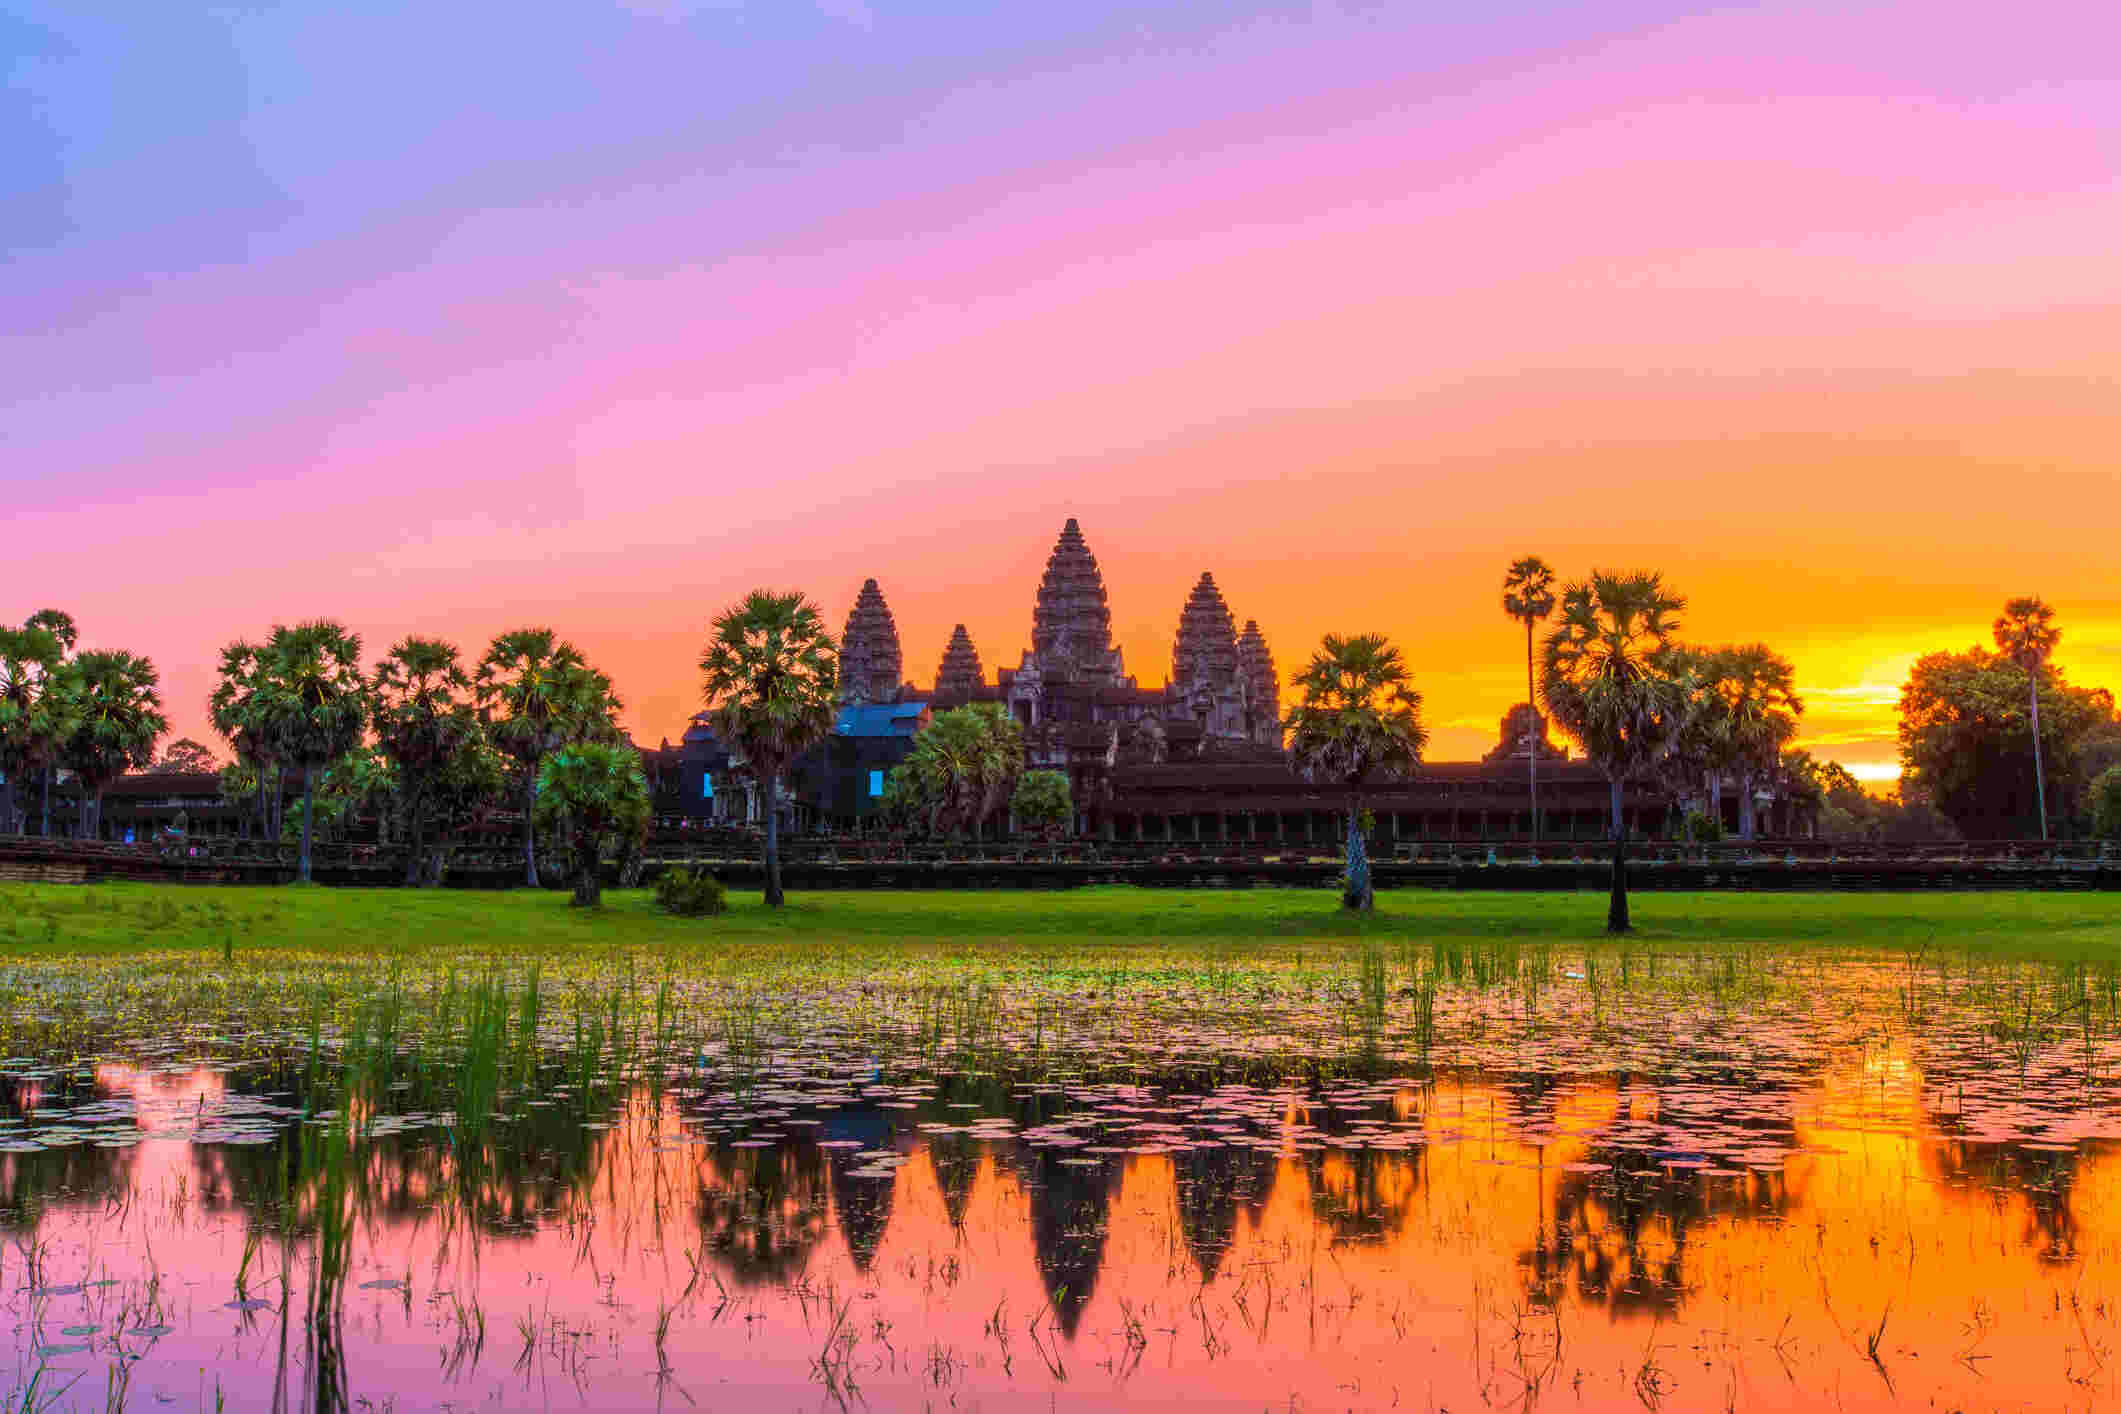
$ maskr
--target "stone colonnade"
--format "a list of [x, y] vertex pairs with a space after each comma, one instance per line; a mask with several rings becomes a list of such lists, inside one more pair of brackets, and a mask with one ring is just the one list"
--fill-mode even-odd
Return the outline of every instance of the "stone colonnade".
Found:
[[[1345, 811], [1322, 804], [1282, 809], [1257, 810], [1117, 809], [1104, 816], [1101, 837], [1119, 842], [1268, 845], [1340, 841], [1345, 827]], [[1373, 839], [1387, 843], [1459, 840], [1530, 841], [1531, 811], [1474, 809], [1401, 811], [1373, 809], [1377, 820]], [[1542, 810], [1542, 840], [1600, 842], [1609, 837], [1609, 816], [1605, 809]], [[1661, 802], [1638, 806], [1630, 802], [1623, 811], [1631, 835], [1640, 839], [1645, 829], [1664, 826], [1666, 808]]]

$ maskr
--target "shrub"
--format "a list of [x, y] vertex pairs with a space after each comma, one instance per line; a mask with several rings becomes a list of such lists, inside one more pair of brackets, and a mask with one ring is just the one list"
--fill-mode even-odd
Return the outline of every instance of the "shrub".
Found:
[[1020, 828], [1030, 833], [1050, 838], [1065, 833], [1072, 821], [1074, 813], [1068, 777], [1062, 772], [1044, 769], [1025, 770], [1019, 777], [1011, 802], [1011, 809]]
[[727, 911], [726, 890], [723, 884], [702, 867], [671, 866], [661, 873], [654, 884], [657, 904], [666, 912], [689, 917], [716, 915]]
[[2109, 768], [2096, 779], [2091, 790], [2094, 835], [2101, 839], [2112, 840], [2121, 839], [2121, 765]]
[[1684, 827], [1687, 839], [1695, 843], [1717, 843], [1725, 837], [1721, 821], [1700, 810], [1689, 810], [1685, 816]]

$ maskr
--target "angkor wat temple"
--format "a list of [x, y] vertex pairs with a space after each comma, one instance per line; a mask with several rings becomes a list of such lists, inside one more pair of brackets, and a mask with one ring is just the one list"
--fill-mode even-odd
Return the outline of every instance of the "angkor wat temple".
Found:
[[894, 621], [876, 579], [866, 580], [847, 619], [841, 643], [843, 705], [850, 707], [921, 701], [939, 712], [979, 701], [999, 704], [1023, 726], [1028, 764], [1066, 772], [1088, 826], [1102, 813], [1116, 771], [1177, 761], [1274, 766], [1282, 761], [1279, 689], [1273, 656], [1254, 620], [1240, 630], [1211, 573], [1203, 573], [1179, 613], [1168, 681], [1148, 689], [1126, 671], [1121, 649], [1112, 642], [1110, 603], [1100, 568], [1075, 519], [1066, 521], [1047, 563], [1033, 604], [1031, 644], [1014, 668], [1000, 668], [991, 683], [964, 624], [956, 625], [928, 689], [903, 680], [903, 653]]
[[[1112, 615], [1101, 571], [1076, 519], [1061, 529], [1033, 599], [1030, 648], [991, 679], [964, 624], [955, 626], [928, 687], [907, 680], [898, 629], [877, 579], [865, 581], [845, 622], [841, 643], [842, 716], [832, 738], [792, 768], [786, 797], [794, 829], [858, 829], [877, 809], [886, 774], [936, 713], [979, 701], [1000, 705], [1023, 726], [1028, 765], [1064, 771], [1071, 783], [1079, 833], [1115, 840], [1254, 841], [1329, 839], [1340, 829], [1345, 794], [1332, 784], [1308, 782], [1290, 769], [1283, 754], [1280, 695], [1274, 656], [1254, 620], [1239, 626], [1211, 573], [1203, 573], [1177, 614], [1168, 682], [1148, 688], [1128, 673], [1111, 631]], [[1372, 783], [1364, 796], [1385, 840], [1528, 838], [1532, 830], [1527, 756], [1539, 753], [1541, 835], [1552, 840], [1598, 840], [1606, 835], [1610, 793], [1602, 773], [1549, 741], [1543, 716], [1521, 702], [1502, 714], [1496, 746], [1477, 761], [1426, 763], [1412, 779]], [[679, 770], [688, 812], [725, 820], [755, 815], [755, 800], [713, 796], [719, 753], [702, 717], [686, 735]], [[1630, 827], [1652, 835], [1664, 828], [1670, 803], [1645, 790], [1629, 792]], [[1775, 802], [1764, 801], [1763, 829], [1777, 829]], [[1735, 826], [1735, 796], [1723, 802]]]
[[[1110, 604], [1099, 565], [1075, 519], [1061, 528], [1032, 605], [1031, 643], [1014, 668], [1000, 668], [990, 680], [965, 625], [956, 625], [928, 688], [904, 680], [904, 654], [878, 581], [864, 582], [842, 637], [843, 720], [855, 731], [884, 705], [924, 704], [933, 713], [980, 701], [1002, 705], [1024, 728], [1028, 764], [1068, 775], [1082, 833], [1120, 839], [1270, 840], [1332, 837], [1342, 793], [1294, 775], [1283, 756], [1279, 684], [1273, 654], [1253, 619], [1239, 626], [1211, 572], [1202, 574], [1177, 615], [1168, 681], [1148, 688], [1129, 674], [1112, 636]], [[1547, 741], [1544, 720], [1520, 703], [1504, 717], [1500, 744], [1481, 761], [1427, 765], [1415, 780], [1379, 784], [1369, 792], [1382, 829], [1390, 838], [1516, 836], [1530, 833], [1526, 752], [1541, 752], [1542, 810], [1549, 835], [1600, 837], [1608, 795], [1603, 777]], [[812, 788], [819, 821], [859, 822], [862, 791], [831, 788]], [[1661, 805], [1639, 811], [1642, 826], [1662, 821]]]

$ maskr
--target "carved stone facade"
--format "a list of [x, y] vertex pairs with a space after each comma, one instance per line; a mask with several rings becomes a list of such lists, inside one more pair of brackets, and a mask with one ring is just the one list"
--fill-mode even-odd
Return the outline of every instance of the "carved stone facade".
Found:
[[894, 619], [875, 578], [866, 579], [848, 616], [841, 641], [839, 694], [842, 705], [887, 704], [901, 700], [903, 681], [903, 654]]

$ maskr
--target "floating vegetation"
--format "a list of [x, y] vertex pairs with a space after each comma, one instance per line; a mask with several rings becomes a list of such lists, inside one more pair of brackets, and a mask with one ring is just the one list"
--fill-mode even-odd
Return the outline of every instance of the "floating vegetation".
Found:
[[1733, 1407], [1933, 1400], [1940, 1407], [2063, 1407], [2113, 1395], [2121, 1341], [2120, 974], [2104, 962], [2026, 963], [1931, 942], [1894, 952], [1451, 940], [1071, 955], [1003, 949], [762, 948], [752, 957], [616, 947], [522, 961], [472, 948], [353, 956], [279, 953], [250, 939], [231, 968], [149, 955], [15, 963], [0, 969], [0, 1275], [6, 1408], [411, 1406], [588, 1402], [610, 1408], [728, 1401], [898, 1408], [1187, 1400], [1270, 1407]]

